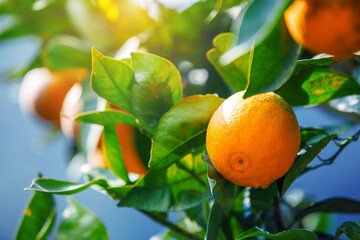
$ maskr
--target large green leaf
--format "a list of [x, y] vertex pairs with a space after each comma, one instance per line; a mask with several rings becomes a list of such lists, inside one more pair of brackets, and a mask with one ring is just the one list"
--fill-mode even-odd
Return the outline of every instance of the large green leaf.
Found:
[[127, 183], [131, 183], [130, 182], [127, 171], [125, 167], [118, 140], [118, 137], [116, 132], [115, 125], [107, 125], [105, 126], [104, 127], [104, 145], [105, 149], [104, 153], [109, 163], [109, 167], [113, 172], [115, 175], [122, 179]]
[[26, 209], [15, 238], [17, 240], [28, 240], [39, 239], [37, 240], [47, 239], [48, 234], [52, 231], [55, 218], [55, 203], [53, 198], [51, 194], [40, 192], [34, 192], [32, 197]]
[[325, 200], [324, 200], [304, 209], [297, 214], [294, 220], [295, 221], [301, 219], [307, 215], [313, 213], [319, 212], [326, 213], [360, 213], [360, 201], [344, 198], [333, 198]]
[[315, 105], [324, 103], [336, 98], [338, 98], [354, 94], [360, 94], [360, 85], [351, 77], [345, 74], [323, 67], [307, 67], [297, 72], [281, 87], [277, 93], [285, 99], [291, 106]]
[[273, 91], [277, 89], [287, 81], [291, 75], [295, 67], [296, 61], [299, 56], [301, 48], [292, 39], [287, 31], [287, 29], [283, 27], [283, 20], [281, 20], [266, 39], [254, 49], [253, 57], [250, 61], [248, 80], [249, 82], [244, 98], [255, 94], [261, 92]]
[[100, 174], [93, 171], [86, 173], [86, 175], [90, 181], [83, 183], [77, 183], [65, 181], [61, 181], [53, 179], [47, 178], [40, 178], [34, 179], [31, 185], [24, 190], [32, 190], [38, 192], [50, 193], [54, 194], [65, 195], [71, 195], [82, 191], [90, 187], [97, 187], [98, 190], [101, 191], [105, 190], [112, 198], [118, 198], [120, 199], [126, 195], [134, 186], [132, 185], [123, 186], [124, 182], [115, 176], [113, 177], [105, 176], [108, 174]]
[[99, 95], [111, 103], [126, 110], [127, 112], [132, 113], [131, 100], [131, 86], [135, 83], [134, 78], [134, 74], [132, 70], [130, 65], [125, 62], [108, 57], [103, 55], [94, 48], [93, 47], [92, 54], [92, 67], [91, 82], [93, 90]]
[[281, 189], [280, 193], [282, 197], [291, 185], [301, 173], [305, 170], [307, 166], [323, 149], [329, 142], [337, 137], [336, 135], [330, 135], [325, 137], [321, 140], [308, 149], [307, 149], [305, 153], [302, 154], [300, 158], [298, 158], [285, 176], [284, 179], [283, 183], [280, 189]]
[[236, 40], [236, 36], [231, 33], [221, 33], [213, 39], [213, 46], [215, 47], [207, 52], [207, 58], [222, 78], [230, 87], [236, 91], [240, 91], [245, 89], [247, 84], [247, 76], [249, 60], [250, 55], [248, 53], [238, 58], [232, 62], [226, 65], [221, 64], [219, 61], [221, 56], [228, 50], [232, 47]]
[[[283, 12], [292, 0], [274, 0], [272, 1], [262, 0], [256, 1], [247, 1], [247, 5], [241, 11], [245, 14], [241, 14], [238, 20], [239, 26], [236, 26], [238, 39], [234, 47], [231, 48], [221, 57], [220, 62], [225, 65], [237, 60], [239, 58], [243, 58], [250, 53], [248, 68], [242, 65], [242, 69], [247, 69], [244, 73], [248, 80], [247, 91], [244, 96], [245, 98], [260, 92], [273, 91], [279, 88], [291, 75], [295, 67], [295, 63], [300, 53], [300, 46], [295, 43], [287, 31], [286, 27], [284, 27]], [[246, 64], [245, 60], [242, 64]]]
[[263, 230], [256, 226], [242, 233], [235, 238], [235, 240], [239, 240], [246, 239], [251, 237], [262, 236], [266, 237], [267, 239], [278, 240], [287, 240], [291, 239], [302, 240], [317, 240], [318, 238], [314, 233], [308, 230], [302, 229], [294, 229], [281, 232], [274, 234], [272, 234], [264, 230]]
[[49, 68], [53, 70], [65, 69], [70, 68], [76, 68], [83, 67], [90, 68], [91, 64], [91, 51], [90, 44], [86, 42], [75, 37], [70, 36], [66, 35], [60, 35], [62, 36], [57, 36], [50, 39], [43, 48], [42, 59], [45, 65]]
[[335, 237], [335, 240], [338, 240], [340, 236], [344, 233], [345, 233], [348, 238], [353, 239], [360, 239], [360, 226], [357, 224], [356, 223], [347, 221], [348, 222], [345, 222], [338, 228], [337, 229]]
[[102, 111], [88, 112], [82, 113], [75, 118], [75, 120], [88, 123], [92, 123], [101, 125], [106, 126], [104, 125], [115, 124], [126, 124], [134, 126], [137, 126], [135, 119], [133, 116], [123, 111], [111, 110], [105, 110], [107, 111]]
[[78, 239], [97, 240], [104, 240], [108, 239], [107, 231], [103, 223], [99, 220], [95, 214], [81, 206], [77, 203], [72, 198], [68, 198], [68, 204], [67, 208], [63, 211], [63, 219], [59, 227], [56, 238], [58, 240]]
[[206, 164], [201, 160], [200, 156], [193, 157], [192, 155], [189, 155], [177, 163], [166, 169], [160, 170], [150, 170], [144, 178], [120, 201], [119, 206], [123, 206], [132, 207], [147, 211], [158, 211], [162, 212], [173, 211], [179, 211], [188, 209], [208, 200], [211, 196], [208, 185], [206, 183]]
[[134, 114], [138, 119], [144, 129], [153, 134], [162, 115], [166, 112], [176, 103], [182, 98], [182, 83], [180, 74], [174, 65], [169, 61], [156, 55], [143, 53], [132, 53], [131, 60], [132, 68], [135, 74], [136, 85], [132, 89], [133, 98], [132, 99], [132, 105], [134, 110]]
[[76, 183], [64, 181], [54, 180], [56, 179], [44, 178], [36, 178], [29, 187], [25, 188], [25, 190], [31, 190], [39, 192], [50, 193], [54, 194], [69, 195], [77, 193], [82, 191], [95, 184], [100, 186], [103, 188], [107, 188], [108, 186], [107, 182], [105, 180], [101, 179], [96, 179], [92, 181], [85, 183]]
[[284, 10], [291, 4], [292, 0], [256, 0], [258, 1], [250, 0], [246, 0], [240, 13], [233, 26], [233, 29], [237, 38], [236, 45], [228, 51], [222, 57], [222, 63], [227, 64], [233, 61], [244, 54], [251, 51], [251, 49], [261, 43], [274, 29], [282, 19]]
[[182, 100], [167, 112], [160, 120], [157, 130], [153, 139], [153, 143], [149, 165], [151, 168], [160, 169], [168, 166], [179, 160], [191, 152], [203, 152], [205, 145], [205, 136], [208, 123], [213, 113], [224, 100], [213, 95], [195, 95]]

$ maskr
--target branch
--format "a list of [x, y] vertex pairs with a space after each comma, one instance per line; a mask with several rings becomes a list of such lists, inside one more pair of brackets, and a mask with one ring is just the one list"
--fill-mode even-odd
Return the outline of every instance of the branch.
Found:
[[[358, 130], [353, 136], [348, 138], [342, 139], [343, 141], [340, 143], [339, 144], [336, 140], [335, 142], [339, 147], [338, 151], [332, 156], [330, 158], [326, 159], [322, 159], [322, 158], [318, 156], [318, 157], [322, 163], [312, 167], [307, 167], [305, 171], [303, 173], [307, 172], [311, 170], [314, 170], [320, 167], [327, 165], [331, 165], [335, 160], [338, 156], [345, 148], [347, 146], [352, 142], [355, 141], [357, 141], [360, 135], [360, 130]], [[341, 140], [340, 138], [339, 140]]]

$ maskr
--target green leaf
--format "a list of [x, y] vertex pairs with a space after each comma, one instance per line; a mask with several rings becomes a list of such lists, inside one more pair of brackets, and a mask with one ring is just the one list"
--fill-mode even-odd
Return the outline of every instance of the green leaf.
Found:
[[207, 174], [208, 180], [210, 187], [211, 192], [214, 197], [216, 203], [219, 204], [227, 217], [235, 204], [237, 192], [242, 190], [244, 188], [235, 185], [225, 179], [217, 172], [212, 163], [206, 151], [202, 155], [203, 161], [207, 163], [208, 167]]
[[263, 42], [254, 48], [254, 54], [252, 60], [250, 60], [250, 71], [248, 77], [248, 86], [244, 98], [262, 92], [273, 91], [279, 88], [289, 79], [295, 67], [296, 61], [299, 56], [301, 48], [292, 39], [287, 31], [287, 29], [283, 27], [283, 20], [281, 20], [271, 33], [267, 37]]
[[294, 221], [301, 219], [305, 216], [309, 214], [317, 212], [328, 213], [360, 213], [360, 202], [355, 200], [344, 198], [332, 198], [330, 199], [324, 200], [304, 209], [298, 213], [294, 219]]
[[209, 215], [207, 227], [206, 231], [206, 235], [204, 239], [209, 240], [216, 240], [217, 238], [218, 233], [222, 226], [223, 221], [225, 217], [224, 212], [222, 208], [219, 204], [215, 202], [212, 207]]
[[230, 87], [236, 91], [240, 91], [245, 89], [247, 84], [247, 75], [249, 60], [249, 54], [245, 54], [232, 62], [226, 65], [222, 65], [219, 61], [221, 56], [228, 50], [232, 47], [236, 40], [236, 36], [231, 33], [221, 33], [213, 39], [213, 46], [215, 47], [207, 52], [207, 58], [222, 78]]
[[115, 125], [107, 125], [105, 126], [104, 127], [104, 146], [105, 151], [104, 153], [109, 163], [109, 168], [112, 170], [115, 175], [122, 179], [127, 183], [131, 183], [130, 182], [126, 168], [123, 159], [116, 132]]
[[329, 142], [337, 137], [336, 135], [331, 135], [325, 137], [313, 146], [306, 150], [306, 151], [301, 157], [297, 159], [284, 178], [280, 193], [282, 197], [283, 196], [287, 190], [300, 174], [305, 170], [307, 166], [323, 149]]
[[246, 0], [244, 5], [237, 19], [235, 20], [233, 28], [237, 37], [236, 45], [231, 49], [225, 53], [221, 60], [225, 65], [233, 61], [248, 52], [250, 52], [253, 47], [263, 42], [266, 37], [274, 30], [283, 17], [283, 13], [290, 4], [291, 4], [292, 0], [272, 0], [274, 1], [260, 0], [256, 1], [250, 0]]
[[131, 99], [132, 95], [131, 90], [132, 85], [135, 83], [134, 78], [134, 74], [129, 64], [122, 61], [107, 57], [103, 55], [94, 48], [92, 50], [92, 67], [91, 82], [93, 90], [99, 95], [111, 103], [119, 107], [132, 114]]
[[103, 223], [99, 220], [95, 214], [81, 206], [77, 203], [72, 198], [68, 198], [68, 204], [67, 208], [63, 211], [63, 219], [59, 227], [56, 238], [58, 240], [78, 239], [99, 240], [104, 240], [108, 239], [107, 231]]
[[132, 53], [131, 58], [132, 68], [135, 74], [136, 85], [132, 89], [133, 98], [132, 101], [132, 105], [134, 110], [134, 114], [138, 119], [144, 129], [153, 134], [160, 119], [165, 112], [166, 112], [176, 103], [182, 98], [182, 83], [180, 74], [174, 65], [170, 61], [155, 55], [143, 53]]
[[16, 240], [20, 240], [47, 239], [48, 234], [50, 233], [53, 227], [54, 222], [56, 213], [55, 212], [55, 203], [53, 198], [51, 194], [40, 192], [34, 192], [32, 197], [26, 209], [16, 235]]
[[102, 179], [98, 179], [85, 183], [76, 183], [64, 181], [54, 180], [56, 179], [44, 178], [36, 178], [28, 188], [25, 188], [25, 190], [29, 190], [48, 193], [65, 195], [69, 195], [77, 193], [82, 191], [95, 184], [100, 186], [104, 188], [105, 188], [109, 187], [106, 181]]
[[206, 183], [206, 164], [201, 160], [200, 156], [193, 157], [192, 155], [189, 155], [177, 163], [166, 169], [160, 170], [149, 170], [143, 179], [120, 201], [119, 206], [132, 207], [147, 211], [157, 211], [161, 212], [174, 211], [181, 211], [195, 206], [206, 201], [211, 197], [208, 186]]
[[295, 74], [281, 87], [277, 93], [285, 99], [291, 106], [316, 105], [325, 103], [333, 99], [355, 94], [360, 94], [360, 85], [351, 77], [347, 75], [327, 68], [319, 67], [310, 67], [312, 68], [307, 68]]
[[105, 111], [99, 111], [82, 113], [75, 118], [75, 120], [83, 122], [96, 124], [106, 126], [104, 125], [115, 124], [126, 124], [134, 126], [137, 126], [135, 119], [133, 116], [123, 111], [111, 110], [107, 110]]
[[338, 240], [341, 235], [345, 233], [348, 238], [356, 240], [356, 239], [360, 239], [360, 226], [357, 224], [353, 222], [348, 221], [346, 222], [345, 222], [338, 228], [337, 229], [335, 237], [335, 240]]
[[43, 48], [42, 59], [45, 65], [49, 68], [53, 70], [65, 69], [72, 68], [79, 68], [83, 67], [90, 68], [91, 62], [90, 45], [86, 42], [75, 37], [64, 35], [60, 35], [62, 36], [57, 36], [50, 39]]
[[207, 94], [209, 95], [197, 95], [188, 97], [180, 101], [161, 118], [157, 130], [153, 139], [153, 143], [149, 165], [151, 168], [160, 169], [169, 166], [191, 152], [197, 153], [203, 151], [205, 146], [205, 136], [208, 123], [214, 111], [219, 107], [224, 100], [213, 95]]
[[236, 45], [228, 50], [220, 59], [220, 62], [225, 65], [242, 58], [250, 56], [249, 64], [242, 63], [249, 67], [242, 66], [242, 69], [246, 69], [243, 75], [247, 76], [248, 83], [247, 90], [244, 96], [245, 98], [261, 92], [274, 91], [284, 84], [294, 70], [296, 61], [299, 56], [301, 48], [293, 40], [287, 31], [286, 27], [284, 27], [283, 12], [291, 2], [291, 0], [276, 0], [272, 1], [261, 0], [257, 1], [248, 1], [243, 9], [237, 22], [241, 25], [234, 27], [239, 30], [237, 33], [238, 39]]
[[276, 234], [272, 234], [264, 230], [263, 230], [256, 226], [242, 233], [235, 238], [235, 240], [247, 239], [247, 238], [259, 236], [263, 236], [267, 238], [267, 239], [276, 240], [286, 240], [290, 239], [303, 240], [316, 240], [319, 238], [314, 233], [308, 230], [302, 229], [294, 229], [281, 232]]

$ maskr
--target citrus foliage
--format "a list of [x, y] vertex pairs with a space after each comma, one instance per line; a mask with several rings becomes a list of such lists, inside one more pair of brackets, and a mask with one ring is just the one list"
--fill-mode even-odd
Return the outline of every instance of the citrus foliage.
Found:
[[[293, 1], [289, 0], [196, 1], [190, 6], [179, 5], [171, 8], [165, 3], [157, 5], [158, 16], [150, 17], [150, 6], [146, 6], [148, 11], [127, 1], [123, 1], [130, 10], [122, 14], [115, 1], [88, 1], [84, 0], [52, 1], [37, 9], [36, 1], [15, 0], [0, 2], [0, 14], [14, 14], [19, 20], [0, 34], [0, 39], [8, 39], [31, 34], [38, 35], [45, 44], [38, 55], [28, 67], [12, 75], [21, 75], [34, 67], [43, 66], [53, 71], [70, 68], [88, 67], [92, 74], [83, 86], [83, 111], [74, 118], [82, 124], [82, 134], [75, 140], [80, 153], [88, 153], [85, 145], [89, 130], [85, 123], [102, 125], [104, 134], [103, 148], [109, 163], [109, 169], [88, 168], [83, 174], [86, 182], [78, 183], [39, 177], [26, 189], [34, 191], [33, 199], [29, 204], [18, 232], [19, 240], [25, 234], [44, 239], [52, 228], [55, 207], [51, 194], [71, 195], [91, 187], [110, 196], [118, 207], [133, 207], [169, 228], [168, 232], [160, 235], [164, 239], [244, 239], [252, 237], [265, 237], [269, 239], [321, 239], [323, 235], [302, 228], [302, 220], [310, 213], [334, 212], [341, 213], [360, 213], [360, 201], [353, 199], [333, 198], [310, 204], [290, 206], [283, 197], [294, 181], [303, 174], [334, 162], [339, 153], [349, 144], [358, 139], [360, 131], [348, 138], [340, 137], [352, 124], [341, 125], [330, 128], [301, 128], [301, 145], [293, 164], [288, 172], [265, 189], [246, 188], [229, 182], [217, 171], [206, 152], [206, 130], [212, 115], [231, 93], [245, 90], [244, 98], [269, 91], [278, 93], [290, 106], [319, 105], [344, 96], [360, 94], [360, 87], [355, 78], [343, 72], [331, 69], [335, 61], [329, 57], [313, 56], [297, 44], [287, 30], [283, 17], [284, 12]], [[59, 238], [84, 237], [90, 239], [107, 239], [105, 228], [94, 215], [70, 199], [71, 214], [64, 219], [57, 233]], [[115, 124], [125, 124], [133, 126], [136, 130], [137, 150], [147, 168], [145, 176], [134, 178], [126, 170]], [[147, 49], [150, 53], [135, 50], [128, 55], [115, 54], [115, 50], [127, 44], [126, 39], [137, 36], [139, 46]], [[331, 157], [323, 160], [317, 165], [308, 166], [330, 142], [336, 143], [340, 149]], [[344, 233], [350, 236], [358, 236], [358, 226], [347, 222], [336, 232], [336, 237]], [[166, 213], [171, 211], [183, 211], [182, 219], [175, 223], [168, 221]], [[104, 99], [106, 107], [94, 109], [92, 102], [98, 97]], [[237, 18], [231, 18], [224, 12], [238, 8]], [[94, 228], [81, 224], [81, 218], [88, 218]], [[290, 217], [284, 218], [282, 210]], [[221, 96], [210, 94], [216, 92]], [[334, 231], [327, 234], [335, 235]]]

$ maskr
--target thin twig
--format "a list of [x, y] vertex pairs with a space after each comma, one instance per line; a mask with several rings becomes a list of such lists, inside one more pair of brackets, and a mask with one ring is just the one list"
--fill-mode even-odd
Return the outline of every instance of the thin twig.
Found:
[[202, 240], [202, 238], [185, 230], [170, 222], [163, 218], [152, 213], [147, 211], [139, 210], [140, 211], [155, 221], [165, 226], [171, 230], [189, 239], [196, 240]]
[[327, 165], [331, 165], [342, 151], [344, 150], [346, 146], [348, 146], [351, 142], [356, 141], [357, 141], [360, 135], [360, 130], [358, 130], [353, 136], [348, 138], [344, 139], [344, 141], [340, 143], [338, 143], [339, 148], [337, 152], [334, 155], [327, 159], [322, 159], [319, 155], [318, 157], [322, 163], [317, 165], [313, 167], [308, 167], [306, 168], [306, 172], [312, 170], [314, 170], [320, 167]]

